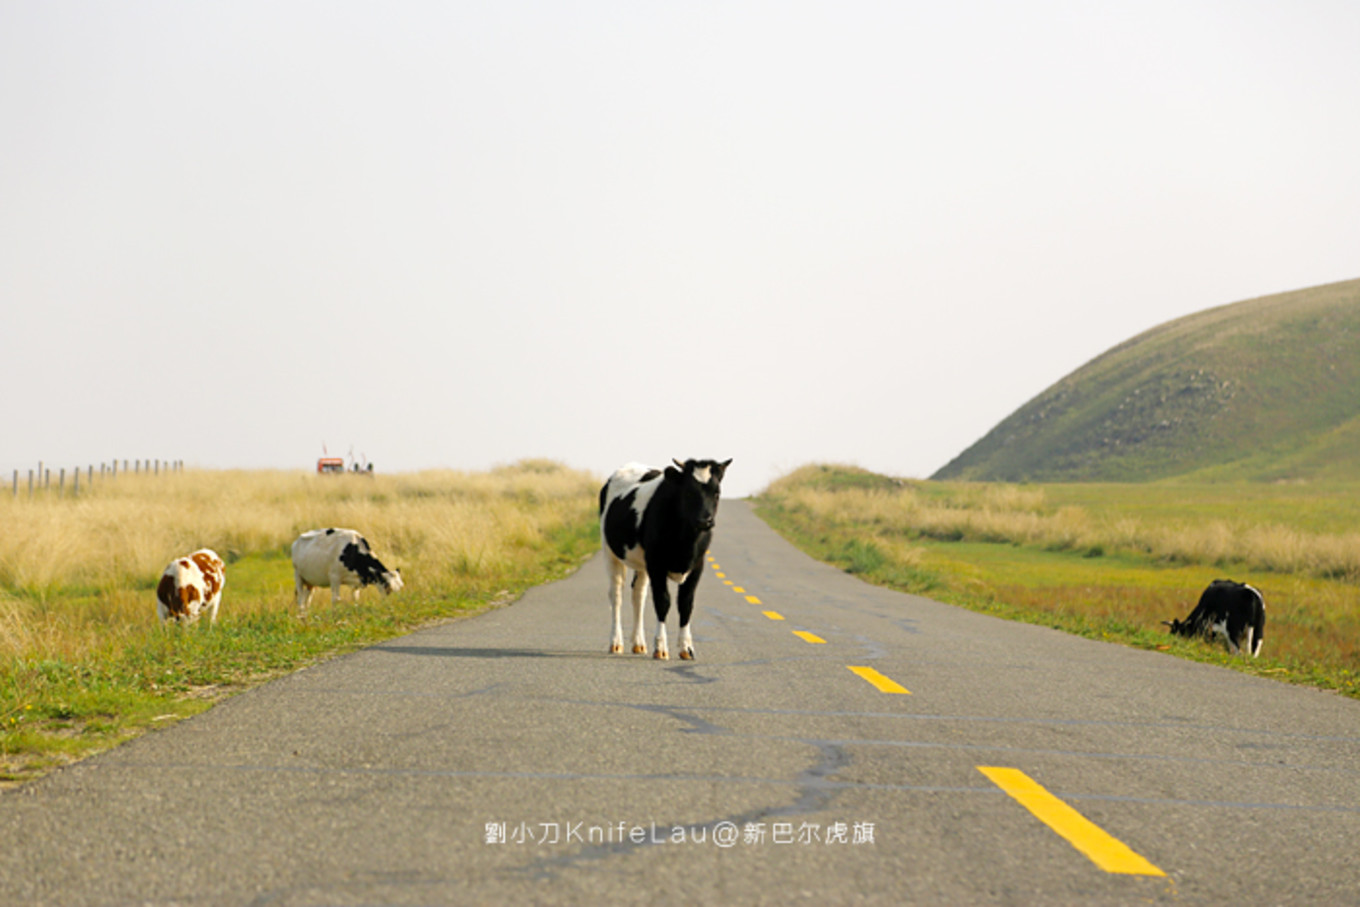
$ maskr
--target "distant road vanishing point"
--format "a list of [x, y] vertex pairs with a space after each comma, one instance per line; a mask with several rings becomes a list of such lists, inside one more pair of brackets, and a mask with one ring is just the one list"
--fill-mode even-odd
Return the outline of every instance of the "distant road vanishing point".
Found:
[[222, 703], [209, 712], [0, 795], [0, 903], [9, 904], [901, 904], [1360, 904], [1360, 704], [1331, 694], [999, 620], [870, 586], [802, 555], [757, 520], [744, 501], [725, 502], [695, 609], [695, 663], [610, 654], [605, 570], [599, 560], [497, 612], [439, 625], [297, 673]]

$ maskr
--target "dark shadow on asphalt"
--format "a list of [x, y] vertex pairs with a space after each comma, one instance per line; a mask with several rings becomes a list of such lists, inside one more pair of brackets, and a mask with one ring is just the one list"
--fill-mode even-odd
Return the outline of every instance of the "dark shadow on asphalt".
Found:
[[[597, 653], [578, 651], [548, 651], [538, 650], [447, 647], [394, 646], [374, 646], [369, 651], [421, 656], [457, 658], [485, 658], [489, 659], [508, 658], [571, 658], [594, 657]], [[609, 657], [609, 653], [598, 653], [599, 657]]]

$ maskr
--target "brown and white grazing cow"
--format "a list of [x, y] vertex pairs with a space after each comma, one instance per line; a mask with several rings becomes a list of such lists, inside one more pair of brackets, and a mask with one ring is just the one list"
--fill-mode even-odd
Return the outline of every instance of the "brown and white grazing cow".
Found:
[[295, 572], [295, 586], [299, 613], [304, 614], [313, 589], [319, 586], [330, 586], [332, 594], [332, 604], [338, 603], [343, 585], [353, 587], [353, 597], [357, 601], [360, 588], [376, 584], [384, 594], [398, 591], [404, 586], [399, 570], [389, 570], [373, 555], [369, 542], [353, 529], [329, 528], [305, 532], [294, 541], [291, 547], [291, 557]]
[[157, 587], [158, 616], [163, 623], [170, 620], [184, 624], [194, 623], [205, 611], [209, 616], [210, 623], [215, 623], [225, 581], [224, 562], [213, 550], [204, 548], [170, 562]]

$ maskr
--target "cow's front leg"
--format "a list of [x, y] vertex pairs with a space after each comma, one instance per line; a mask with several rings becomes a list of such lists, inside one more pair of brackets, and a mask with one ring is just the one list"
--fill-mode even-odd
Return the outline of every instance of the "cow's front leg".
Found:
[[622, 562], [611, 556], [607, 558], [607, 565], [609, 585], [609, 597], [612, 613], [612, 618], [610, 654], [619, 654], [623, 652], [623, 637], [621, 621], [621, 611], [623, 595], [623, 587], [626, 576], [626, 568]]
[[670, 608], [670, 598], [667, 574], [663, 571], [655, 574], [649, 570], [649, 577], [652, 593], [653, 602], [658, 624], [653, 653], [655, 659], [665, 660], [669, 659], [669, 654], [665, 624]]
[[649, 583], [647, 575], [641, 571], [635, 571], [632, 586], [633, 625], [632, 648], [633, 654], [646, 654], [647, 650], [645, 641], [644, 618], [645, 601]]
[[680, 624], [678, 642], [680, 659], [691, 660], [695, 658], [690, 626], [695, 594], [702, 572], [702, 568], [694, 568], [680, 585], [677, 598], [677, 609]]

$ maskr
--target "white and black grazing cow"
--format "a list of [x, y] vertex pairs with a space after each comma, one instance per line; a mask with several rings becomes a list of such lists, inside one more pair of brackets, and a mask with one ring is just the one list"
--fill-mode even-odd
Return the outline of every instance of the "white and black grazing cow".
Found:
[[401, 590], [403, 583], [399, 571], [389, 570], [373, 555], [369, 542], [353, 529], [329, 528], [305, 532], [291, 544], [291, 552], [299, 612], [304, 614], [313, 589], [320, 586], [330, 586], [333, 605], [339, 601], [342, 586], [352, 586], [354, 601], [358, 599], [360, 588], [374, 584], [385, 594]]
[[204, 548], [172, 561], [163, 573], [156, 590], [158, 616], [163, 623], [171, 620], [183, 624], [194, 623], [205, 611], [209, 616], [209, 623], [215, 623], [225, 581], [224, 562], [212, 549]]
[[731, 461], [690, 460], [660, 470], [634, 463], [618, 468], [599, 492], [602, 545], [610, 578], [609, 595], [612, 608], [611, 653], [623, 653], [621, 614], [624, 583], [628, 567], [634, 571], [632, 587], [633, 627], [632, 653], [646, 653], [643, 613], [647, 591], [650, 584], [658, 623], [653, 654], [656, 659], [669, 659], [665, 624], [671, 603], [668, 581], [678, 582], [679, 654], [683, 660], [695, 658], [690, 626], [695, 592], [702, 574], [703, 558], [710, 544], [720, 497], [720, 483]]
[[1202, 594], [1195, 608], [1185, 620], [1162, 621], [1169, 627], [1171, 633], [1186, 637], [1199, 637], [1210, 639], [1216, 636], [1224, 638], [1232, 655], [1246, 649], [1254, 658], [1259, 654], [1264, 637], [1265, 621], [1265, 607], [1262, 594], [1252, 586], [1228, 580], [1214, 580]]

